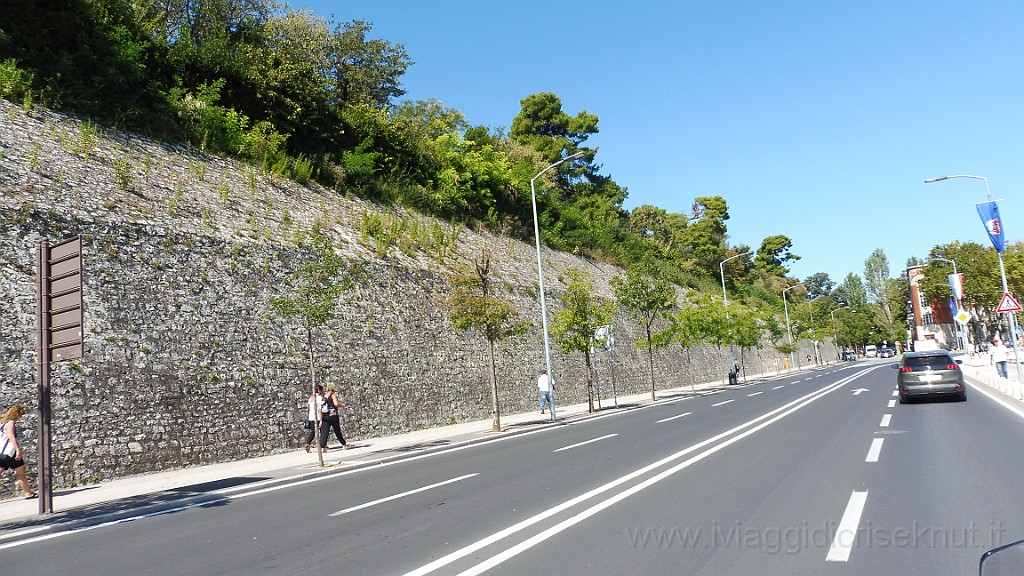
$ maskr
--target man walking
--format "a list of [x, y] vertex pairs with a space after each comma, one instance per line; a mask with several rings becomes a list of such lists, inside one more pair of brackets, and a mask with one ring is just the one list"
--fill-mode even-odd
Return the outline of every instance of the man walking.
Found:
[[989, 351], [990, 357], [990, 363], [994, 363], [996, 367], [998, 375], [1003, 378], [1008, 378], [1007, 366], [1008, 356], [1008, 352], [1006, 348], [998, 338], [992, 340], [992, 346]]
[[546, 406], [553, 406], [553, 400], [552, 396], [554, 387], [554, 382], [547, 374], [546, 370], [542, 370], [540, 375], [537, 380], [540, 404], [540, 413], [544, 415]]

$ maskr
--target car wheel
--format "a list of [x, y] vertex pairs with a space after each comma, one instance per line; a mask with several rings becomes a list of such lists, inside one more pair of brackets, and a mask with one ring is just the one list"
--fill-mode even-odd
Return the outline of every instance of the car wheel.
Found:
[[909, 403], [910, 399], [905, 396], [901, 394], [898, 397], [898, 399], [900, 404], [905, 404]]
[[956, 398], [958, 402], [966, 402], [967, 398], [966, 391], [961, 391], [957, 396]]

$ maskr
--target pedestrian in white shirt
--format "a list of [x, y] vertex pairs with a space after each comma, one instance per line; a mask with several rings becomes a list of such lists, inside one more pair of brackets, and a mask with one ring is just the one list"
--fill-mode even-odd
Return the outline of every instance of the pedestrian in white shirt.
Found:
[[546, 370], [542, 370], [540, 375], [537, 380], [540, 403], [540, 413], [545, 414], [545, 406], [553, 406], [553, 400], [554, 380], [548, 376]]
[[989, 351], [990, 359], [990, 364], [995, 364], [999, 376], [1003, 378], [1008, 378], [1007, 366], [1008, 356], [1008, 352], [1006, 348], [998, 338], [994, 338]]

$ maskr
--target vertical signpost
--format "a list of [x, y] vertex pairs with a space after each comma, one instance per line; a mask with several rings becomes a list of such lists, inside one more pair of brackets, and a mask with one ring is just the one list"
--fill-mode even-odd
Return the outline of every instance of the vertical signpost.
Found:
[[81, 236], [50, 246], [47, 239], [42, 239], [39, 243], [37, 276], [38, 298], [38, 390], [39, 424], [38, 430], [39, 474], [38, 488], [40, 513], [53, 513], [53, 492], [50, 369], [50, 363], [81, 358], [83, 354], [82, 271]]

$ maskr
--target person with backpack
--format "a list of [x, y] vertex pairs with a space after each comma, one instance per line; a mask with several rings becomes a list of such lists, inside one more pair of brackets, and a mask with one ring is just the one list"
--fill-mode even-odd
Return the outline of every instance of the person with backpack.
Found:
[[326, 392], [324, 396], [324, 410], [321, 414], [322, 421], [321, 428], [321, 439], [320, 441], [322, 450], [327, 451], [327, 444], [330, 433], [333, 430], [336, 437], [341, 444], [342, 449], [348, 449], [349, 447], [342, 434], [340, 424], [340, 410], [343, 405], [336, 391], [336, 385], [332, 382], [327, 384]]
[[26, 499], [36, 498], [37, 494], [31, 490], [27, 478], [23, 450], [18, 440], [16, 421], [24, 415], [25, 411], [22, 405], [14, 405], [9, 408], [0, 419], [0, 470], [6, 471], [10, 469], [15, 471], [18, 483]]

